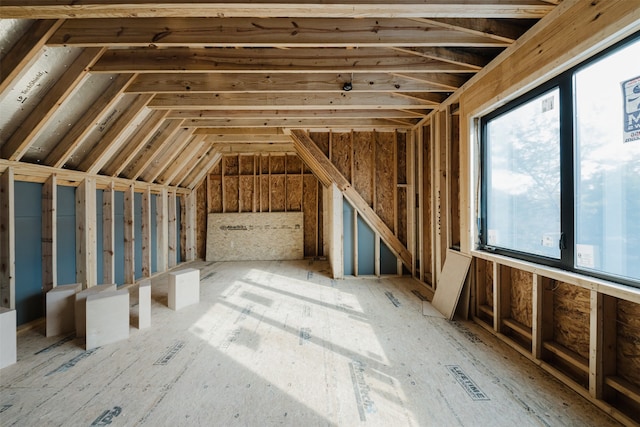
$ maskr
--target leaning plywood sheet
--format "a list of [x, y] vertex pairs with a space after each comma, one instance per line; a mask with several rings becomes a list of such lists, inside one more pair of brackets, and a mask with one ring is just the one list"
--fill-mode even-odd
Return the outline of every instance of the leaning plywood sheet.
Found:
[[448, 249], [447, 255], [443, 270], [439, 279], [432, 303], [444, 316], [450, 320], [453, 318], [460, 295], [471, 261], [471, 257], [467, 255]]
[[304, 237], [303, 214], [299, 212], [279, 212], [277, 213], [241, 213], [209, 214], [208, 221], [207, 247], [206, 256], [207, 261], [271, 260], [289, 260], [304, 259]]

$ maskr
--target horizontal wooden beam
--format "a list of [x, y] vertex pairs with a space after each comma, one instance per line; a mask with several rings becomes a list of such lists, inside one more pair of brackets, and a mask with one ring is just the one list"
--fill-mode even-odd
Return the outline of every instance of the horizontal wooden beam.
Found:
[[426, 96], [422, 99], [412, 98], [383, 93], [346, 93], [336, 94], [240, 94], [158, 94], [148, 105], [151, 109], [173, 109], [248, 110], [309, 109], [315, 110], [330, 109], [377, 109], [381, 110], [390, 109], [423, 109], [436, 106], [441, 102], [441, 98], [430, 100]]
[[0, 16], [7, 18], [44, 19], [111, 18], [148, 17], [202, 17], [206, 18], [229, 17], [250, 17], [254, 16], [269, 17], [348, 17], [356, 18], [409, 17], [436, 17], [541, 18], [554, 6], [533, 0], [502, 1], [498, 0], [432, 0], [428, 2], [412, 0], [379, 0], [316, 2], [285, 1], [253, 2], [230, 1], [214, 2], [156, 0], [152, 7], [146, 2], [132, 0], [122, 1], [33, 0], [26, 2], [22, 0], [4, 0], [0, 6]]
[[266, 143], [291, 143], [291, 138], [287, 135], [259, 135], [261, 134], [253, 135], [221, 135], [217, 132], [213, 134], [206, 132], [210, 129], [197, 129], [193, 134], [203, 134], [208, 135], [207, 140], [210, 142], [220, 144], [243, 144]]
[[379, 128], [411, 128], [417, 124], [418, 119], [413, 120], [360, 118], [358, 119], [313, 119], [297, 118], [249, 119], [235, 118], [230, 120], [226, 119], [193, 119], [184, 121], [183, 126], [188, 127], [207, 128], [205, 127], [217, 128], [221, 128], [226, 126], [234, 128], [240, 128], [244, 127], [249, 128], [263, 127], [286, 128], [301, 128], [305, 129], [316, 128], [366, 129]]
[[362, 47], [355, 49], [322, 47], [312, 48], [278, 49], [260, 47], [251, 49], [205, 48], [168, 48], [164, 49], [146, 48], [116, 49], [106, 51], [91, 69], [93, 73], [253, 73], [261, 74], [274, 73], [293, 73], [297, 74], [314, 73], [344, 74], [349, 76], [353, 73], [379, 74], [384, 73], [427, 73], [477, 73], [477, 67], [473, 66], [454, 64], [436, 59], [431, 59], [413, 52], [400, 52], [385, 48], [372, 48]]
[[177, 194], [189, 194], [188, 190], [183, 188], [158, 185], [125, 179], [100, 175], [92, 175], [84, 172], [27, 163], [0, 159], [0, 174], [5, 172], [7, 169], [12, 168], [16, 181], [43, 183], [55, 174], [58, 185], [71, 186], [77, 186], [87, 178], [94, 179], [98, 189], [105, 189], [110, 187], [112, 183], [117, 191], [124, 191], [132, 185], [137, 192], [144, 192], [149, 187], [153, 193], [159, 193], [164, 189], [168, 189], [179, 192]]
[[478, 47], [505, 46], [509, 43], [485, 36], [444, 28], [413, 20], [402, 19], [298, 18], [141, 18], [101, 19], [78, 20], [66, 20], [47, 43], [53, 46], [77, 46], [144, 47], [148, 46], [165, 47], [185, 46], [192, 47], [337, 47], [379, 47], [402, 46], [406, 47], [445, 46], [471, 46]]
[[263, 143], [241, 144], [223, 144], [215, 143], [214, 145], [221, 154], [249, 154], [253, 153], [257, 154], [264, 153], [289, 153], [294, 154], [295, 150], [290, 140], [289, 143]]
[[[363, 110], [286, 110], [282, 109], [276, 110], [197, 110], [172, 110], [168, 113], [167, 118], [177, 118], [198, 120], [205, 119], [223, 119], [231, 121], [237, 119], [256, 119], [260, 120], [267, 119], [312, 119], [316, 120], [323, 119], [410, 119], [426, 117], [431, 111], [432, 106], [428, 109], [420, 110], [375, 110], [371, 109]], [[196, 122], [185, 121], [185, 124], [192, 125]], [[263, 125], [258, 125], [257, 129]]]
[[353, 92], [438, 92], [451, 91], [443, 86], [401, 76], [378, 73], [374, 74], [336, 74], [320, 73], [288, 74], [266, 73], [235, 73], [231, 74], [209, 73], [193, 73], [187, 74], [165, 73], [156, 74], [141, 74], [127, 87], [126, 92], [131, 93], [256, 93], [264, 92], [269, 93], [305, 93], [309, 92], [328, 93], [342, 93], [346, 83]]

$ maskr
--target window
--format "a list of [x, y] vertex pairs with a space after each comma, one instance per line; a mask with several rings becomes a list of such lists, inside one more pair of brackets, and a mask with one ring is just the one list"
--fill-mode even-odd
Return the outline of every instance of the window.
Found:
[[480, 240], [482, 248], [527, 260], [640, 286], [640, 61], [640, 38], [636, 35], [583, 64], [564, 73], [541, 87], [493, 112], [481, 120], [483, 161]]

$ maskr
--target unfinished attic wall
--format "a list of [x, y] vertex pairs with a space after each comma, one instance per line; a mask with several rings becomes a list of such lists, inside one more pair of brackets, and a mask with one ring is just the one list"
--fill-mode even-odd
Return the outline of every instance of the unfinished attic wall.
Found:
[[284, 153], [270, 153], [268, 154], [227, 154], [216, 164], [196, 190], [197, 220], [197, 255], [204, 260], [206, 249], [206, 238], [207, 214], [215, 213], [270, 212], [304, 212], [304, 257], [323, 257], [322, 208], [322, 186], [297, 155]]
[[[408, 250], [412, 245], [414, 232], [413, 223], [410, 219], [410, 196], [413, 192], [412, 170], [409, 165], [413, 165], [412, 151], [413, 138], [410, 140], [407, 133], [398, 131], [353, 131], [351, 132], [314, 132], [309, 135], [319, 149], [353, 187], [365, 203], [369, 205], [391, 232]], [[373, 230], [356, 210], [348, 207], [342, 217], [344, 245], [340, 248], [344, 258], [345, 274], [403, 274], [403, 266], [380, 237], [380, 230]]]

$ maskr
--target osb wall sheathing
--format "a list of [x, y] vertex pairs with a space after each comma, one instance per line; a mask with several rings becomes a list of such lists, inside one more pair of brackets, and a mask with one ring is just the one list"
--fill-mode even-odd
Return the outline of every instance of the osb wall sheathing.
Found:
[[554, 334], [553, 338], [555, 342], [561, 345], [585, 358], [589, 358], [590, 293], [587, 289], [561, 282], [556, 282], [554, 287], [553, 296], [553, 316]]
[[486, 303], [489, 307], [493, 308], [494, 293], [493, 282], [493, 262], [488, 261], [484, 261], [485, 263], [485, 284], [484, 288], [485, 292]]
[[392, 166], [394, 162], [395, 133], [384, 133], [375, 133], [375, 195], [374, 210], [377, 214], [391, 230], [395, 231], [394, 216], [394, 195], [396, 188], [396, 184], [394, 181], [394, 169]]
[[532, 273], [515, 269], [511, 269], [511, 290], [510, 294], [511, 298], [510, 317], [514, 320], [530, 328], [532, 327], [532, 315], [533, 311], [532, 304], [532, 293], [533, 277]]
[[374, 179], [373, 175], [374, 169], [374, 137], [373, 132], [356, 132], [353, 136], [354, 164], [353, 186], [368, 204], [372, 207], [374, 196]]
[[396, 145], [396, 159], [397, 181], [398, 186], [397, 191], [397, 216], [398, 220], [397, 229], [397, 235], [400, 241], [406, 246], [408, 242], [407, 237], [407, 196], [408, 198], [406, 185], [407, 183], [407, 159], [406, 134], [396, 134], [397, 138]]
[[347, 180], [351, 181], [351, 165], [352, 143], [351, 133], [331, 133], [331, 161]]
[[640, 387], [640, 304], [619, 300], [617, 304], [617, 374], [633, 384], [637, 387]]
[[[304, 167], [300, 157], [292, 154], [272, 154], [254, 155], [244, 154], [240, 155], [225, 155], [216, 167], [212, 169], [203, 186], [206, 203], [206, 213], [263, 212], [304, 212], [304, 234], [305, 256], [322, 256], [322, 233], [320, 228], [321, 215], [319, 211], [322, 207], [318, 180]], [[206, 235], [206, 225], [198, 227], [198, 250], [200, 255], [200, 239], [204, 240]], [[201, 217], [199, 210], [198, 215], [199, 222]]]

